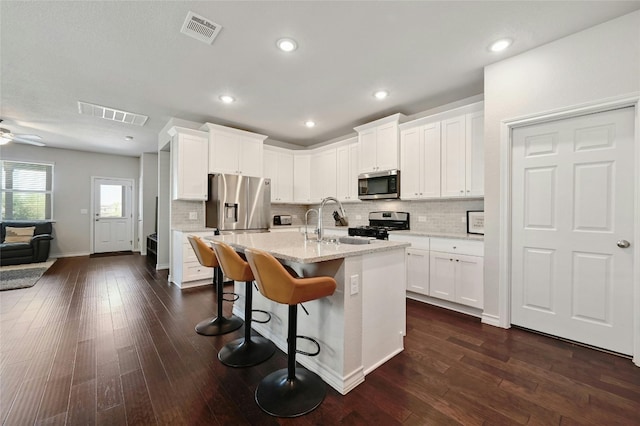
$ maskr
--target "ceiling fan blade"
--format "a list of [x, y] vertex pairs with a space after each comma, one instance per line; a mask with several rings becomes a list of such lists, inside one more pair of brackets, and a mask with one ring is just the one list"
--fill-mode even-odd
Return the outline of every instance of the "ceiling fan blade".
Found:
[[32, 145], [40, 147], [42, 147], [46, 146], [45, 144], [41, 142], [24, 139], [23, 138], [16, 135], [12, 138], [13, 142], [19, 143]]
[[14, 136], [21, 139], [26, 139], [39, 141], [42, 140], [42, 137], [38, 136], [40, 135], [30, 134], [15, 134]]

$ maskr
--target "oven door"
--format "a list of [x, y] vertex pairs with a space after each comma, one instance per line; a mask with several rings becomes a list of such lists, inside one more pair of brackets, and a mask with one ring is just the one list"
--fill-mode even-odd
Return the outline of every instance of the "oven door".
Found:
[[400, 194], [400, 172], [397, 170], [390, 170], [388, 171], [360, 174], [358, 178], [358, 198], [362, 200], [385, 199], [392, 199], [399, 198]]

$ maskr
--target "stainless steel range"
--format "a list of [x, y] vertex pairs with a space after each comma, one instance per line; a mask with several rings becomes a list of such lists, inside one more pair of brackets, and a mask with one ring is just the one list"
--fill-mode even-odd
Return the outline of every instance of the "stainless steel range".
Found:
[[365, 226], [353, 227], [348, 229], [348, 235], [355, 236], [372, 237], [378, 239], [388, 239], [388, 232], [394, 230], [410, 230], [409, 212], [379, 211], [377, 212], [369, 212], [369, 226]]

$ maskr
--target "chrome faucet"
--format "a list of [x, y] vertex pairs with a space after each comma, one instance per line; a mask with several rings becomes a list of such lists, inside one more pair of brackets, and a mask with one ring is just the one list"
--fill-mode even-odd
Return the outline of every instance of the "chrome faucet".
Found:
[[[309, 240], [308, 239], [308, 233], [307, 229], [308, 223], [308, 214], [311, 212], [316, 212], [316, 213], [318, 216], [318, 221], [319, 219], [318, 210], [314, 209], [308, 209], [305, 213], [305, 231], [304, 233], [305, 237], [305, 241]], [[316, 230], [314, 233], [318, 234], [317, 233], [317, 228]]]
[[322, 213], [325, 205], [328, 201], [332, 201], [338, 204], [340, 209], [340, 213], [343, 218], [346, 217], [345, 211], [340, 201], [333, 197], [325, 197], [322, 201], [320, 206], [318, 210], [318, 241], [323, 241], [324, 234], [323, 223], [323, 217]]

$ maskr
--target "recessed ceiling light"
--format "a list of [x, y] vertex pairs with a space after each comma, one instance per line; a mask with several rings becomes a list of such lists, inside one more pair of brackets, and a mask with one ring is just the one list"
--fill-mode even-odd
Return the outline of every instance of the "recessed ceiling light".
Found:
[[374, 97], [380, 100], [385, 99], [388, 95], [389, 94], [388, 92], [384, 90], [381, 90], [374, 93]]
[[229, 104], [229, 103], [233, 103], [235, 100], [235, 98], [229, 95], [222, 95], [218, 98], [223, 102]]
[[307, 120], [305, 123], [305, 126], [309, 128], [315, 127], [316, 123], [315, 122], [311, 120]]
[[125, 136], [124, 139], [128, 141], [130, 141], [134, 139], [134, 137], [132, 136]]
[[295, 40], [288, 38], [282, 38], [277, 41], [277, 45], [279, 49], [285, 52], [291, 52], [297, 49], [297, 44]]
[[502, 51], [507, 48], [512, 44], [512, 40], [510, 39], [503, 39], [493, 42], [489, 48], [492, 52], [498, 52]]

